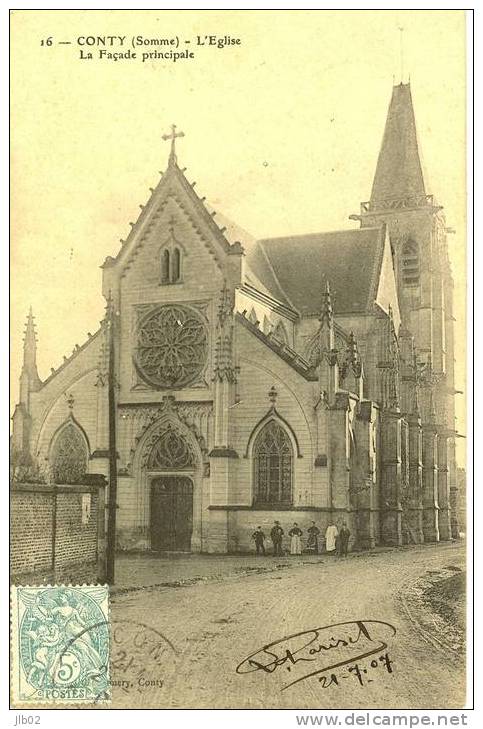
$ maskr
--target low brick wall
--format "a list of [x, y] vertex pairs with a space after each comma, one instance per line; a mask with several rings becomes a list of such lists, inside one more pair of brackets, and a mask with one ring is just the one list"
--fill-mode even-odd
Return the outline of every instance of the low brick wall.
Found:
[[15, 483], [11, 488], [10, 529], [11, 538], [10, 549], [10, 562], [11, 582], [15, 584], [42, 584], [48, 582], [66, 582], [75, 583], [104, 581], [105, 556], [104, 511], [104, 485], [52, 485]]

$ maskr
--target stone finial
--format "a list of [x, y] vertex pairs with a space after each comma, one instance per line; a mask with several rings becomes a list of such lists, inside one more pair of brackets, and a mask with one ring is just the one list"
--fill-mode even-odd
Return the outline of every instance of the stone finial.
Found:
[[273, 384], [270, 390], [269, 389], [268, 396], [270, 401], [272, 405], [272, 407], [275, 407], [276, 402], [278, 394], [278, 393], [274, 385]]
[[330, 288], [330, 284], [328, 280], [326, 282], [325, 289], [322, 294], [322, 298], [321, 313], [319, 319], [322, 324], [326, 323], [330, 328], [333, 324], [333, 312], [332, 297]]

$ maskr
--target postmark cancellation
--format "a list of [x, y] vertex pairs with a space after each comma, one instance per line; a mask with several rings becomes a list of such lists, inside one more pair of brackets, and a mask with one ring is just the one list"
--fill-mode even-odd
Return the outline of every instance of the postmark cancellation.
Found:
[[54, 586], [46, 585], [38, 587], [11, 586], [11, 680], [12, 702], [17, 703], [38, 703], [85, 704], [110, 702], [109, 657], [109, 594], [107, 585]]

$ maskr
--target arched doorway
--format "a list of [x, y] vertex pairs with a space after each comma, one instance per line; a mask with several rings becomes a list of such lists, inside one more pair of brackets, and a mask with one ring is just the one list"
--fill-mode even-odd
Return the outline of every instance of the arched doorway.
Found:
[[164, 430], [153, 439], [147, 463], [150, 487], [150, 525], [151, 549], [155, 551], [191, 551], [191, 541], [193, 530], [193, 478], [196, 462], [194, 454], [187, 442], [177, 429], [168, 423]]
[[151, 548], [155, 551], [191, 551], [191, 540], [193, 528], [193, 482], [189, 477], [182, 475], [161, 475], [153, 478], [151, 482]]

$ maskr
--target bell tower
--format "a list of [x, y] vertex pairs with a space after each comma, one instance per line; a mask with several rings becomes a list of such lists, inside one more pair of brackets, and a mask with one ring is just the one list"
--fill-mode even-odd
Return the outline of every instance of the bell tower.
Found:
[[[361, 227], [388, 225], [399, 297], [402, 327], [414, 337], [416, 358], [424, 373], [421, 402], [421, 416], [423, 424], [432, 422], [434, 407], [440, 445], [438, 449], [441, 473], [448, 473], [448, 483], [451, 490], [456, 489], [454, 378], [454, 353], [453, 282], [448, 254], [446, 235], [447, 229], [442, 207], [429, 192], [426, 184], [418, 139], [410, 84], [399, 83], [393, 89], [369, 201], [361, 203], [360, 219]], [[447, 504], [448, 499], [446, 493], [440, 493], [440, 502]], [[453, 535], [458, 530], [455, 524]]]

